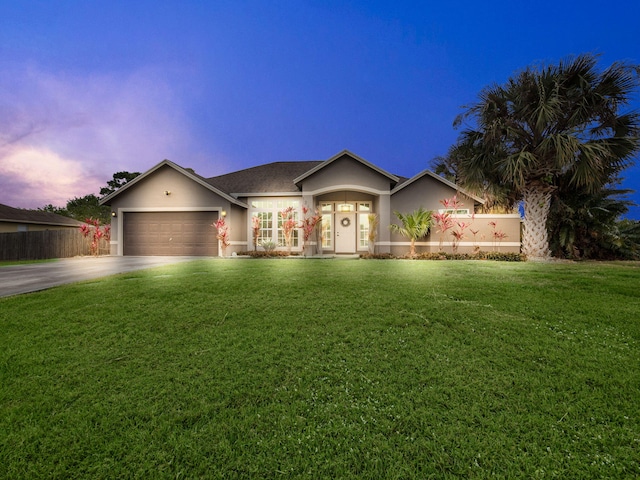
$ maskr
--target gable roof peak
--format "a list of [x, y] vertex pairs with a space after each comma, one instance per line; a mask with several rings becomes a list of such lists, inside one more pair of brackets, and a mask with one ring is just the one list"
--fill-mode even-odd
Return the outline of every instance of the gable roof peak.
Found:
[[194, 172], [190, 171], [167, 159], [164, 159], [153, 167], [140, 175], [136, 177], [114, 192], [100, 199], [99, 204], [101, 205], [108, 204], [115, 197], [166, 165], [182, 174], [209, 190], [231, 202], [242, 207], [247, 207], [247, 205], [232, 197], [225, 192], [208, 183], [204, 178]]
[[425, 169], [402, 183], [398, 185], [391, 191], [391, 195], [392, 195], [425, 176], [429, 176], [437, 180], [476, 201], [481, 204], [485, 204], [485, 200], [465, 190], [456, 184], [440, 176], [428, 169]]
[[320, 163], [308, 171], [293, 180], [296, 185], [305, 179], [339, 159], [345, 156], [348, 156], [364, 165], [388, 178], [395, 183], [399, 181], [398, 177], [382, 169], [350, 151], [345, 149], [330, 158]]

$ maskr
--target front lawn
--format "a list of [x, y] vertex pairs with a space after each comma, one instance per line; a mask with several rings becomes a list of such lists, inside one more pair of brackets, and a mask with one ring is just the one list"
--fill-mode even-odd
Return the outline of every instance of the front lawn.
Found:
[[542, 264], [465, 261], [235, 260], [198, 261], [131, 273], [0, 300], [0, 478], [393, 478], [640, 478], [640, 264]]

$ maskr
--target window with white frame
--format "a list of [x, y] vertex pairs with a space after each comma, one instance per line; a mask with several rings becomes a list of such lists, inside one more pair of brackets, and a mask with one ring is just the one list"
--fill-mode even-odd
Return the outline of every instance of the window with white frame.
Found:
[[438, 212], [442, 214], [443, 213], [447, 213], [451, 215], [465, 215], [469, 214], [469, 209], [439, 209]]
[[359, 248], [368, 248], [369, 240], [369, 223], [368, 216], [371, 211], [371, 207], [370, 203], [366, 202], [359, 202], [357, 206], [359, 222], [358, 241]]
[[[300, 200], [284, 199], [270, 199], [266, 200], [253, 200], [251, 203], [251, 215], [260, 218], [260, 233], [258, 239], [258, 246], [265, 242], [273, 242], [278, 246], [285, 246], [285, 241], [282, 227], [284, 219], [280, 212], [290, 207], [293, 207], [292, 218], [296, 223], [299, 223], [300, 213]], [[296, 227], [292, 232], [291, 247], [299, 247], [299, 231]]]
[[329, 250], [333, 248], [333, 244], [332, 240], [333, 236], [333, 214], [322, 214], [322, 224], [321, 228], [322, 238], [322, 248]]
[[368, 214], [362, 213], [358, 214], [359, 220], [359, 248], [368, 248], [369, 223], [368, 218]]

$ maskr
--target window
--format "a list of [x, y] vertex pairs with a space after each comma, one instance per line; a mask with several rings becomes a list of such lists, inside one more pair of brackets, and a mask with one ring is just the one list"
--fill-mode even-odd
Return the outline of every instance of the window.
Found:
[[257, 216], [260, 220], [260, 233], [258, 239], [258, 246], [264, 242], [272, 241], [273, 235], [273, 212], [258, 212], [253, 216]]
[[332, 249], [332, 241], [333, 233], [332, 235], [333, 230], [332, 225], [333, 220], [333, 216], [330, 212], [330, 214], [322, 214], [322, 225], [321, 229], [322, 235], [322, 249]]
[[266, 209], [272, 209], [273, 207], [273, 201], [267, 200], [261, 200], [259, 201], [252, 201], [252, 205], [251, 203], [252, 208], [263, 210]]
[[[279, 209], [277, 214], [278, 222], [278, 237], [277, 242], [278, 246], [286, 246], [286, 244], [283, 226], [284, 222], [284, 217], [279, 213], [286, 208], [288, 208], [293, 205], [289, 205]], [[291, 247], [297, 247], [299, 243], [298, 241], [299, 235], [299, 231], [297, 227], [292, 231], [291, 240]], [[297, 209], [294, 209], [292, 218], [295, 222], [296, 225], [298, 225], [298, 218], [299, 218]], [[276, 203], [281, 204], [281, 201]]]
[[439, 209], [438, 212], [441, 213], [447, 213], [453, 215], [468, 215], [469, 213], [469, 209]]
[[361, 213], [358, 215], [359, 219], [359, 232], [358, 236], [359, 242], [359, 248], [367, 248], [369, 242], [368, 238], [369, 232], [369, 222], [367, 213]]
[[[254, 216], [260, 218], [260, 233], [258, 239], [258, 246], [264, 242], [273, 242], [280, 247], [285, 247], [284, 231], [282, 230], [283, 220], [280, 212], [285, 209], [291, 207], [293, 208], [293, 219], [297, 224], [300, 217], [300, 201], [290, 199], [252, 200], [250, 216]], [[299, 247], [299, 231], [296, 227], [292, 233], [291, 247]]]

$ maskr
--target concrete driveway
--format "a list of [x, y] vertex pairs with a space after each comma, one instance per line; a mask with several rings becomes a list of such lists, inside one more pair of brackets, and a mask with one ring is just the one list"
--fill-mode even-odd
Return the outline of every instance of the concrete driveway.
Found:
[[100, 257], [77, 257], [57, 260], [50, 262], [0, 267], [0, 297], [26, 293], [47, 289], [56, 286], [137, 270], [204, 258], [205, 257], [184, 257], [168, 256], [162, 257], [102, 256]]

